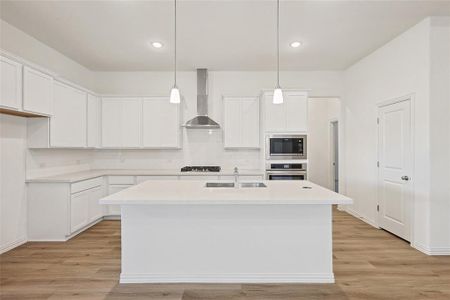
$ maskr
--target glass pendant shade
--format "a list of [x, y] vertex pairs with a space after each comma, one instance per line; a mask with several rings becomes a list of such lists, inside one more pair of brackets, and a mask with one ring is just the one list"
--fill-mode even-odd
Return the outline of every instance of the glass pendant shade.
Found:
[[282, 104], [283, 102], [283, 95], [282, 90], [279, 86], [275, 88], [273, 96], [273, 104]]
[[170, 103], [180, 103], [180, 94], [179, 89], [175, 86], [171, 89], [170, 96]]

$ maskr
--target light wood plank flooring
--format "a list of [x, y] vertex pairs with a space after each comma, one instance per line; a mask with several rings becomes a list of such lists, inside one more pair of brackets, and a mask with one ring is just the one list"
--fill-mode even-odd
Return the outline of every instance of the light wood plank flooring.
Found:
[[138, 284], [118, 285], [120, 269], [120, 221], [104, 221], [69, 241], [64, 243], [28, 243], [0, 256], [0, 299], [148, 299], [193, 300], [212, 299], [235, 300], [250, 299], [254, 300], [325, 299], [339, 300], [344, 299], [450, 299], [450, 256], [442, 257], [433, 257], [427, 256], [413, 249], [405, 242], [384, 231], [375, 229], [345, 213], [334, 210], [334, 263], [336, 284], [246, 284], [242, 285], [234, 284], [219, 285], [211, 284]]

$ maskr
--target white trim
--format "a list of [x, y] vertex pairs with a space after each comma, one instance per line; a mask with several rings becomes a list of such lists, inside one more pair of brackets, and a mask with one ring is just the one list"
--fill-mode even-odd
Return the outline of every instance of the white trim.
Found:
[[432, 248], [423, 245], [419, 243], [410, 244], [412, 245], [410, 246], [421, 252], [427, 255], [434, 256], [445, 256], [450, 255], [450, 247], [430, 247]]
[[119, 215], [107, 215], [102, 218], [105, 220], [121, 220], [121, 216]]
[[176, 274], [131, 274], [121, 273], [120, 278], [120, 283], [334, 283], [335, 281], [333, 273], [322, 273], [324, 274], [306, 273], [278, 274], [262, 274], [258, 273], [252, 274]]
[[27, 241], [28, 240], [24, 237], [20, 239], [1, 248], [0, 250], [0, 254], [6, 253], [7, 252], [17, 247], [26, 243]]
[[361, 215], [355, 211], [351, 209], [346, 205], [342, 205], [340, 209], [339, 210], [343, 211], [351, 215], [356, 218], [361, 220], [366, 223], [378, 229], [380, 229], [380, 228], [377, 223]]

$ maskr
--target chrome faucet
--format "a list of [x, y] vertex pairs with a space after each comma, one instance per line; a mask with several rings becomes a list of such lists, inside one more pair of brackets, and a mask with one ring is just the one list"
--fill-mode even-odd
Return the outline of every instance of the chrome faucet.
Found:
[[238, 186], [238, 180], [239, 172], [237, 167], [235, 167], [234, 170], [234, 180], [235, 188], [239, 187]]

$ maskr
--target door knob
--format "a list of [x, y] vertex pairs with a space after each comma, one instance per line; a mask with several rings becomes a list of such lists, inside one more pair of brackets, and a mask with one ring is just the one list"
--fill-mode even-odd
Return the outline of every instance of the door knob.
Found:
[[405, 181], [408, 181], [409, 179], [409, 177], [407, 176], [402, 176], [401, 179]]

